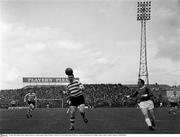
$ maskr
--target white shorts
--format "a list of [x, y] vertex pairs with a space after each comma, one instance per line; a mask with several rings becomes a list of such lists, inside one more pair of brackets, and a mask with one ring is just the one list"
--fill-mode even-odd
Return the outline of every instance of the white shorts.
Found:
[[145, 109], [150, 110], [154, 108], [154, 103], [150, 100], [146, 100], [148, 101], [143, 101], [138, 104], [140, 108], [141, 109]]

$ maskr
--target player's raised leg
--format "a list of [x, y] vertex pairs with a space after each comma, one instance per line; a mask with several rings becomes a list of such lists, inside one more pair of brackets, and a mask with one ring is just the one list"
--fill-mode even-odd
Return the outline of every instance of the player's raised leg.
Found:
[[177, 104], [173, 109], [173, 115], [176, 115]]
[[[70, 107], [71, 103], [70, 98], [67, 99], [67, 103]], [[67, 116], [70, 112], [70, 108], [69, 106], [66, 112]]]
[[66, 112], [67, 116], [69, 114], [70, 110], [70, 108], [68, 108]]
[[35, 108], [35, 106], [32, 102], [30, 105], [30, 110], [29, 108], [30, 112], [29, 110], [30, 117], [32, 117], [32, 113]]
[[30, 116], [30, 106], [29, 104], [28, 109], [26, 113], [26, 117], [29, 118]]
[[81, 104], [79, 107], [79, 111], [85, 123], [88, 123], [88, 120], [85, 113], [85, 104]]

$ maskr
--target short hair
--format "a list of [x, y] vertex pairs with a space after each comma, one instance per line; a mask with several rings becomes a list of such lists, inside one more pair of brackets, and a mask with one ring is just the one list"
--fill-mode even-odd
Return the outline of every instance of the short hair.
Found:
[[138, 79], [138, 81], [140, 81], [144, 86], [145, 82], [143, 79], [142, 79]]

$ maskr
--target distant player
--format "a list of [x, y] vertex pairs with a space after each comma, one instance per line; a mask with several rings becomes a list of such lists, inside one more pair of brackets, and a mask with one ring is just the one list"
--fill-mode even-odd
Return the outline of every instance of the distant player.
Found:
[[37, 102], [37, 97], [35, 93], [33, 93], [33, 89], [30, 89], [30, 92], [26, 94], [24, 98], [24, 102], [28, 104], [29, 106], [28, 110], [26, 114], [27, 118], [33, 117], [32, 116], [32, 112], [35, 108], [36, 100]]
[[84, 122], [87, 123], [88, 123], [88, 119], [86, 118], [85, 111], [85, 100], [83, 95], [83, 91], [85, 90], [84, 86], [77, 80], [74, 79], [74, 75], [73, 74], [69, 74], [68, 76], [69, 84], [67, 86], [67, 91], [64, 91], [64, 94], [69, 94], [70, 100], [70, 128], [68, 129], [72, 130], [76, 129], [74, 128], [75, 120], [75, 114], [77, 110], [77, 109], [79, 105], [79, 111], [82, 117]]
[[177, 96], [176, 91], [173, 91], [173, 95], [171, 96], [169, 100], [171, 105], [171, 109], [169, 110], [169, 114], [177, 115], [176, 114], [175, 108], [176, 109], [177, 109], [179, 100], [178, 94]]
[[154, 107], [154, 103], [151, 101], [150, 96], [152, 96], [152, 94], [150, 92], [149, 88], [146, 87], [144, 83], [144, 80], [140, 79], [138, 81], [138, 91], [137, 91], [131, 95], [128, 95], [127, 98], [132, 97], [136, 97], [139, 103], [138, 104], [141, 111], [145, 118], [145, 121], [148, 126], [150, 130], [154, 130], [155, 125], [156, 127], [155, 123], [155, 119], [154, 110], [153, 111]]

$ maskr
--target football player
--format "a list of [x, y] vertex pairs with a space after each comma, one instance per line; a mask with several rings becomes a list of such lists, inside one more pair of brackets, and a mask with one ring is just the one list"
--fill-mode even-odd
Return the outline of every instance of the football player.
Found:
[[130, 95], [126, 96], [127, 98], [132, 97], [136, 97], [138, 101], [138, 105], [143, 115], [144, 115], [145, 121], [148, 126], [150, 130], [154, 130], [155, 125], [156, 127], [155, 121], [154, 108], [154, 104], [152, 100], [151, 101], [152, 92], [151, 94], [150, 89], [145, 86], [145, 84], [144, 80], [140, 79], [138, 81], [138, 90], [134, 93]]
[[33, 89], [30, 89], [30, 92], [26, 94], [24, 98], [24, 102], [28, 104], [28, 110], [26, 114], [27, 119], [28, 118], [32, 117], [32, 112], [35, 108], [36, 102], [37, 102], [37, 98], [36, 93], [33, 92]]

